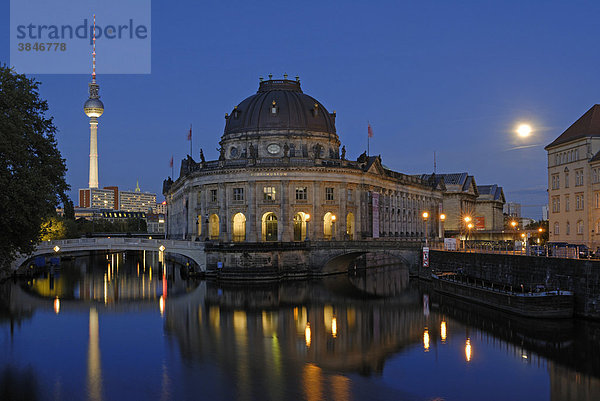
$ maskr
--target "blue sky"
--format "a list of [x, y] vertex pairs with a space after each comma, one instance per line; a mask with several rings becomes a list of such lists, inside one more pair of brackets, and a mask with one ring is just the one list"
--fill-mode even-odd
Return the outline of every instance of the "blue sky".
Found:
[[[371, 154], [381, 154], [384, 165], [407, 174], [430, 173], [433, 169], [433, 151], [437, 154], [437, 172], [470, 172], [479, 185], [496, 183], [503, 186], [507, 200], [532, 205], [546, 203], [546, 152], [542, 149], [599, 100], [600, 86], [596, 71], [600, 61], [597, 44], [600, 3], [588, 2], [516, 1], [412, 2], [203, 2], [185, 1], [152, 3], [152, 73], [148, 75], [102, 75], [102, 41], [98, 41], [98, 80], [105, 111], [98, 126], [100, 186], [115, 185], [132, 190], [138, 179], [142, 189], [160, 194], [163, 180], [170, 174], [169, 159], [174, 155], [176, 172], [180, 161], [190, 150], [185, 134], [193, 123], [195, 159], [201, 146], [208, 160], [216, 158], [218, 142], [224, 127], [224, 114], [257, 90], [259, 76], [300, 75], [303, 90], [321, 101], [329, 111], [337, 110], [337, 131], [351, 158], [355, 158], [366, 149], [367, 121], [374, 127]], [[87, 98], [88, 75], [39, 75], [34, 76], [43, 83], [41, 93], [48, 101], [57, 126], [59, 146], [69, 168], [67, 179], [73, 190], [88, 186], [89, 125], [81, 107]], [[0, 12], [0, 62], [9, 64], [9, 1], [3, 0]], [[531, 123], [535, 134], [525, 141], [517, 140], [513, 130], [519, 121]], [[523, 214], [541, 218], [541, 207], [524, 207]]]

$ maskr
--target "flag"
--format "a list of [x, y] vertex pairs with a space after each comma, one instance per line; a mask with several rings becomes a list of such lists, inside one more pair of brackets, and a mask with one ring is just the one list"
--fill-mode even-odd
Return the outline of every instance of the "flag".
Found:
[[368, 125], [368, 137], [371, 138], [373, 137], [373, 131], [371, 126], [370, 125], [369, 123]]
[[170, 166], [172, 169], [173, 165], [173, 155], [170, 160]]
[[190, 141], [192, 140], [192, 125], [190, 125], [190, 128], [187, 136], [187, 140]]

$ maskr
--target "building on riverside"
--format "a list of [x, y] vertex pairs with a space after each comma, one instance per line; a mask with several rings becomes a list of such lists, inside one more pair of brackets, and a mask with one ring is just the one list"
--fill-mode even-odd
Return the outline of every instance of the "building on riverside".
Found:
[[[288, 242], [309, 240], [422, 240], [426, 234], [430, 238], [439, 236], [438, 218], [442, 210], [444, 182], [403, 174], [384, 167], [380, 156], [360, 155], [357, 160], [348, 160], [336, 130], [336, 112], [331, 113], [318, 101], [302, 91], [299, 79], [290, 80], [286, 78], [281, 80], [261, 80], [258, 91], [241, 102], [226, 117], [225, 129], [220, 141], [219, 160], [196, 161], [189, 156], [181, 162], [180, 175], [174, 182], [170, 178], [164, 182], [163, 191], [167, 200], [167, 234], [169, 238], [218, 240], [224, 242]], [[422, 217], [424, 211], [429, 211], [429, 221], [425, 222]]]
[[600, 247], [600, 105], [596, 104], [591, 108], [545, 148], [548, 154], [547, 164], [548, 168], [549, 224], [549, 240], [553, 242], [566, 242], [576, 244], [585, 244], [594, 250]]

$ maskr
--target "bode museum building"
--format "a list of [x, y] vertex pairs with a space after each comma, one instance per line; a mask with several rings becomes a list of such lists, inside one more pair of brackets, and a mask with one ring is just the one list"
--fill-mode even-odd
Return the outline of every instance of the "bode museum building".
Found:
[[[194, 160], [189, 156], [181, 162], [180, 177], [175, 182], [170, 178], [164, 182], [163, 191], [167, 200], [167, 234], [168, 238], [228, 242], [290, 242], [299, 241], [397, 239], [423, 239], [427, 228], [429, 238], [439, 236], [439, 223], [444, 187], [443, 180], [402, 174], [384, 167], [380, 157], [363, 154], [356, 160], [348, 160], [336, 129], [336, 112], [331, 113], [317, 100], [302, 91], [300, 81], [296, 80], [261, 80], [257, 93], [246, 98], [227, 115], [224, 132], [221, 138], [219, 160]], [[428, 223], [422, 218], [423, 211], [429, 211]]]

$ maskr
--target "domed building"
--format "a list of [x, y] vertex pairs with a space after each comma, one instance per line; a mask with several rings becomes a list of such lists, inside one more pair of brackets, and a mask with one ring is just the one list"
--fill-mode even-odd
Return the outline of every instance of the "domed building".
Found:
[[[199, 162], [189, 156], [181, 162], [180, 177], [174, 183], [171, 178], [164, 182], [163, 191], [167, 199], [167, 236], [171, 238], [228, 242], [274, 242], [327, 241], [422, 240], [428, 227], [428, 238], [437, 237], [439, 232], [438, 215], [441, 211], [443, 181], [434, 176], [429, 179], [398, 173], [383, 166], [380, 157], [363, 154], [356, 160], [347, 160], [336, 129], [336, 112], [330, 113], [324, 105], [302, 91], [299, 79], [291, 80], [261, 80], [257, 93], [243, 100], [226, 115], [225, 129], [220, 141], [220, 155], [218, 160], [206, 161], [202, 154]], [[425, 222], [421, 216], [423, 211], [429, 211], [429, 223]]]

